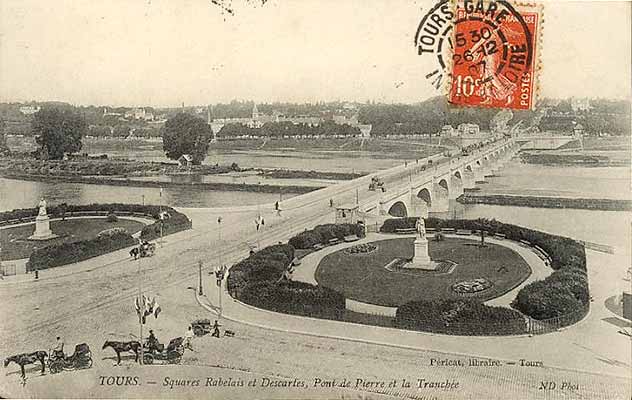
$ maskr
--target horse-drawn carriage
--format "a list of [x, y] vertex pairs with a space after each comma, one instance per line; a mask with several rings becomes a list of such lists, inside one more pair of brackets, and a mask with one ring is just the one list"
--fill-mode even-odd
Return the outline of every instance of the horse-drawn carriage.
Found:
[[384, 183], [379, 177], [375, 176], [371, 178], [371, 182], [369, 185], [369, 190], [371, 191], [380, 190], [383, 192], [386, 190], [384, 186]]
[[93, 363], [89, 346], [85, 343], [75, 345], [74, 353], [71, 356], [65, 357], [58, 355], [55, 351], [51, 352], [48, 362], [48, 366], [51, 373], [58, 373], [65, 369], [86, 369], [91, 367]]
[[154, 255], [156, 248], [156, 244], [147, 242], [131, 249], [129, 253], [135, 260], [139, 257], [143, 258], [144, 257], [150, 257]]
[[180, 364], [184, 351], [184, 340], [182, 337], [178, 337], [171, 340], [166, 348], [161, 344], [151, 346], [146, 342], [144, 347], [143, 362], [145, 364], [153, 364], [157, 361], [164, 364]]
[[195, 336], [202, 336], [206, 334], [211, 333], [212, 327], [211, 321], [208, 319], [200, 319], [193, 321], [191, 324], [192, 329]]

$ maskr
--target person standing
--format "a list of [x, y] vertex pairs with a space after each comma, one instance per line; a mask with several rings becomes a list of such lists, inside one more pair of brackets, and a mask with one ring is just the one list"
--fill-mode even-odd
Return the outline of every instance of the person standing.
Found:
[[191, 340], [193, 339], [194, 335], [192, 328], [189, 326], [187, 331], [186, 331], [184, 336], [185, 342], [185, 348], [188, 348], [193, 351]]
[[213, 328], [212, 326], [213, 331], [212, 336], [213, 337], [219, 338], [220, 336], [220, 332], [219, 327], [221, 326], [216, 319], [214, 322]]
[[56, 341], [55, 347], [53, 349], [53, 354], [58, 358], [65, 359], [64, 350], [64, 343], [61, 337], [57, 336]]

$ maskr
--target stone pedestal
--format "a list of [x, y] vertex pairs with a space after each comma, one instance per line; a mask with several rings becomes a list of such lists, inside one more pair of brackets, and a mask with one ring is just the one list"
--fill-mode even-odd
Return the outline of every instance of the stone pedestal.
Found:
[[27, 239], [32, 240], [49, 240], [57, 237], [57, 235], [53, 234], [50, 228], [49, 223], [49, 219], [48, 215], [38, 215], [35, 222], [36, 228], [34, 234]]
[[436, 269], [437, 265], [430, 258], [428, 254], [428, 242], [426, 238], [417, 237], [414, 243], [414, 256], [411, 263], [406, 265], [406, 268], [422, 269], [427, 270], [432, 270]]

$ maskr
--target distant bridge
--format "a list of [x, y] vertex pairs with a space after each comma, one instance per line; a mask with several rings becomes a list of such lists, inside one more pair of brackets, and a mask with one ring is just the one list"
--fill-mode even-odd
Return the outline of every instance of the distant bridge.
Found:
[[427, 165], [424, 170], [418, 163], [410, 164], [397, 176], [397, 180], [393, 180], [385, 185], [386, 192], [377, 192], [358, 201], [359, 211], [364, 214], [373, 215], [409, 216], [411, 215], [427, 217], [428, 212], [449, 212], [449, 200], [454, 200], [463, 193], [464, 189], [474, 188], [477, 182], [484, 181], [486, 176], [492, 175], [519, 149], [514, 139], [505, 139], [471, 155], [444, 159], [442, 163]]

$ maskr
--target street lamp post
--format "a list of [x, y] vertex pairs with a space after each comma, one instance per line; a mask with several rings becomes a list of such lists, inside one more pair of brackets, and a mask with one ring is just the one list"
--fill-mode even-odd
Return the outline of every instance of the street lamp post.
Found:
[[203, 294], [202, 274], [202, 266], [203, 264], [201, 260], [198, 261], [199, 273], [199, 295], [202, 296]]
[[162, 193], [163, 191], [161, 186], [160, 191], [160, 197], [159, 208], [160, 228], [160, 246], [163, 247], [163, 223], [162, 204]]
[[[138, 313], [139, 323], [139, 334], [140, 348], [141, 352], [139, 360], [141, 365], [143, 364], [144, 353], [143, 334], [143, 325], [142, 320], [144, 311], [144, 304], [143, 309]], [[138, 304], [141, 305], [142, 297], [142, 275], [141, 277], [142, 269], [140, 253], [140, 244], [139, 246], [138, 269]]]
[[222, 283], [224, 270], [222, 256], [222, 240], [221, 231], [222, 221], [222, 217], [220, 216], [217, 221], [218, 223], [218, 238], [219, 260], [219, 264], [218, 271], [216, 271], [216, 276], [219, 293], [219, 313], [218, 317], [221, 318], [222, 312]]

